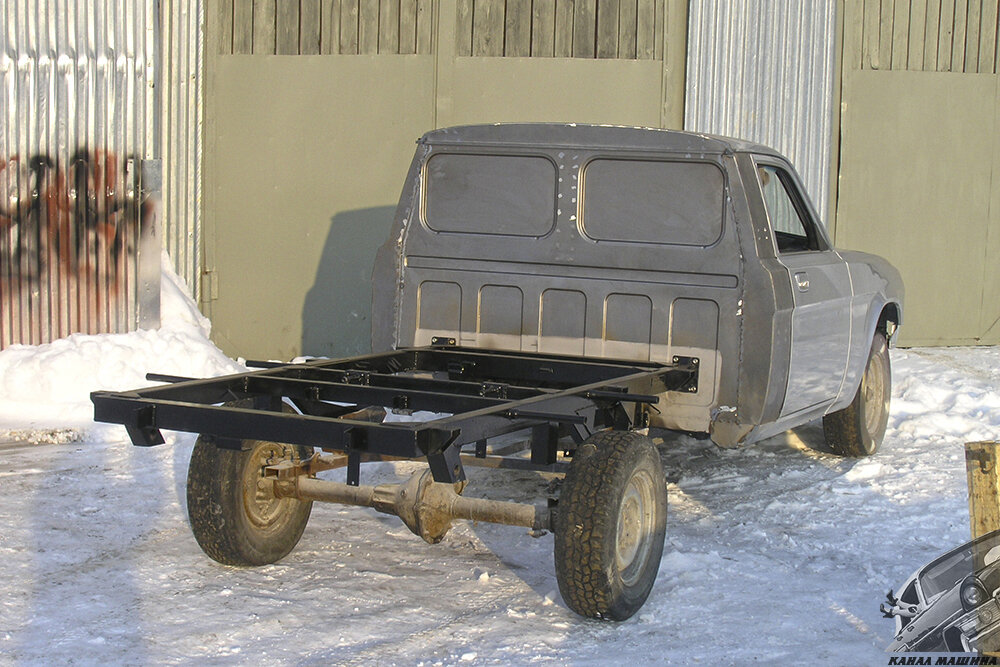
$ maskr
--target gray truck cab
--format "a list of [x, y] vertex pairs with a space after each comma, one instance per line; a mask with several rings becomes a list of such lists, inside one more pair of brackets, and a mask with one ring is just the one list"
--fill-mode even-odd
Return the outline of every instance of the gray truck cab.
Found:
[[373, 350], [426, 345], [436, 338], [455, 339], [460, 346], [669, 363], [675, 357], [695, 357], [701, 366], [695, 393], [666, 392], [653, 416], [653, 425], [708, 434], [722, 447], [748, 443], [852, 406], [872, 356], [879, 356], [877, 385], [867, 391], [872, 402], [885, 404], [869, 426], [884, 431], [888, 404], [888, 354], [881, 351], [901, 322], [902, 284], [897, 271], [879, 257], [835, 250], [789, 161], [769, 148], [737, 140], [666, 130], [584, 125], [516, 124], [449, 128], [430, 132], [420, 139], [397, 210], [393, 234], [376, 259], [373, 313]]

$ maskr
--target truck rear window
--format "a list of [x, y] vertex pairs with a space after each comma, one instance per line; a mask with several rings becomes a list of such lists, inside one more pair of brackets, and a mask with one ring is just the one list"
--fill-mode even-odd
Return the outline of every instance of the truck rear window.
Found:
[[532, 156], [451, 154], [440, 153], [428, 159], [424, 174], [423, 220], [430, 229], [440, 232], [467, 233], [539, 237], [546, 235], [554, 226], [556, 207], [556, 167], [548, 158]]
[[581, 226], [584, 233], [593, 240], [700, 246], [711, 245], [721, 237], [724, 211], [724, 175], [715, 164], [699, 162], [609, 159], [596, 159], [587, 164], [583, 176], [583, 206], [581, 212]]

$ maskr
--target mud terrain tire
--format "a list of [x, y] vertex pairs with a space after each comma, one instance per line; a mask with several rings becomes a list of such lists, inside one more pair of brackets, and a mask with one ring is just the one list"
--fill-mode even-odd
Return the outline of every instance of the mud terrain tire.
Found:
[[636, 433], [627, 431], [604, 431], [593, 434], [576, 451], [561, 492], [555, 529], [555, 568], [560, 592], [568, 607], [582, 616], [620, 621], [629, 618], [641, 608], [649, 594], [657, 575], [666, 531], [667, 498], [664, 473], [658, 452], [650, 440]]

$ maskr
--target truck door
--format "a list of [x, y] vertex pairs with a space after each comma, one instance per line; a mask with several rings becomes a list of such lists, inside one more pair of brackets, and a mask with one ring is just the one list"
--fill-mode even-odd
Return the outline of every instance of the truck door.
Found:
[[806, 409], [818, 409], [835, 400], [839, 393], [847, 365], [850, 342], [851, 289], [850, 278], [846, 263], [832, 247], [812, 216], [796, 181], [789, 170], [783, 164], [758, 161], [757, 172], [778, 260], [787, 269], [793, 297], [789, 370], [781, 418]]

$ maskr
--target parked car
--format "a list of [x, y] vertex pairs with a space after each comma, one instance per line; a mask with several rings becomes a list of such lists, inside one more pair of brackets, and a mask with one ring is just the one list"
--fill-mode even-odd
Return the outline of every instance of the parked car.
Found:
[[918, 570], [905, 581], [897, 598], [891, 589], [880, 609], [885, 617], [895, 619], [896, 635], [888, 648], [890, 652], [974, 651], [986, 648], [996, 651], [1000, 637], [1000, 530], [980, 537], [946, 553]]

